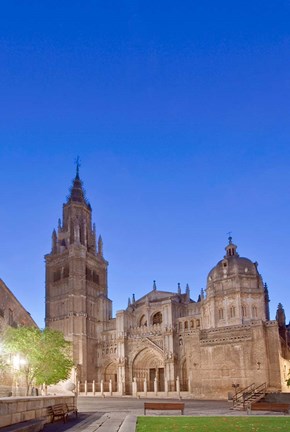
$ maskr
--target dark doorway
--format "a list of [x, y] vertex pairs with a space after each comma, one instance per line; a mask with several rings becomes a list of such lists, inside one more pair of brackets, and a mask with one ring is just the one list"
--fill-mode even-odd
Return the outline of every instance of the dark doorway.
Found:
[[158, 391], [163, 391], [165, 390], [164, 385], [164, 368], [159, 368], [158, 371]]
[[154, 391], [154, 380], [156, 376], [156, 369], [154, 368], [150, 368], [149, 371], [149, 391]]

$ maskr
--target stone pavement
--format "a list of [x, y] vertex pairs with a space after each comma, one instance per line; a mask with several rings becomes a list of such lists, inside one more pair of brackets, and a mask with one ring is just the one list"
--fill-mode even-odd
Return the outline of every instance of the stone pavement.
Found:
[[[144, 416], [143, 408], [145, 399], [134, 399], [129, 397], [115, 398], [79, 397], [78, 400], [79, 418], [77, 419], [70, 415], [68, 422], [65, 424], [60, 421], [52, 424], [45, 425], [44, 432], [62, 432], [66, 431], [71, 432], [135, 432], [136, 420], [138, 416]], [[234, 411], [230, 409], [231, 405], [228, 401], [213, 401], [191, 400], [183, 400], [185, 407], [184, 415], [197, 416], [235, 416], [239, 415], [244, 416], [248, 414], [243, 411]], [[148, 411], [148, 415], [152, 416], [169, 415], [180, 415], [180, 411]], [[255, 411], [255, 415], [265, 415], [265, 413]], [[156, 400], [152, 400], [146, 399], [146, 401], [158, 402]], [[157, 400], [160, 401], [169, 402], [168, 398], [167, 400]]]

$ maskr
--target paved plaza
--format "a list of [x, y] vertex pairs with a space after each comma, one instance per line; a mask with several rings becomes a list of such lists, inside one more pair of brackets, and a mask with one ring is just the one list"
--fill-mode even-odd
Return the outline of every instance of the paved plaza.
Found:
[[[63, 432], [65, 431], [74, 432], [135, 432], [136, 418], [144, 415], [144, 402], [147, 401], [157, 402], [156, 398], [152, 400], [146, 399], [134, 399], [130, 397], [114, 398], [79, 397], [78, 402], [79, 417], [75, 420], [74, 416], [70, 416], [69, 421], [65, 424], [60, 421], [45, 426], [44, 432]], [[248, 415], [244, 412], [231, 410], [231, 404], [227, 401], [213, 401], [191, 400], [183, 400], [185, 406], [184, 415], [197, 416], [217, 416]], [[148, 411], [148, 415], [156, 416], [165, 415], [180, 415], [179, 411]], [[174, 402], [168, 399], [166, 400], [157, 400], [160, 402]]]

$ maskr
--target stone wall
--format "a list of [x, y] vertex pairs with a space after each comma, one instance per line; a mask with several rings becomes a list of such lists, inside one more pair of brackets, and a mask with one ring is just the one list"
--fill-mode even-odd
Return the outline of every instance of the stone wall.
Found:
[[75, 396], [36, 396], [34, 397], [18, 397], [0, 398], [0, 428], [24, 421], [35, 419], [45, 419], [45, 423], [51, 422], [51, 418], [48, 414], [47, 407], [59, 403], [77, 404]]

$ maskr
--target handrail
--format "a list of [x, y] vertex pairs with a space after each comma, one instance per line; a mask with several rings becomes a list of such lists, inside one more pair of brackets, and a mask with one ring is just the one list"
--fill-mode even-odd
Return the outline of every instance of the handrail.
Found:
[[[268, 383], [264, 382], [256, 387], [252, 393], [253, 394], [248, 394], [247, 397], [244, 398], [244, 407], [245, 409], [251, 406], [251, 404], [263, 398], [266, 392], [267, 384]], [[255, 397], [255, 400], [252, 400], [253, 397]]]
[[255, 388], [255, 383], [253, 383], [247, 386], [248, 387], [243, 388], [236, 393], [235, 396], [240, 397], [237, 395], [243, 394], [244, 392], [249, 390], [250, 388], [251, 390]]
[[255, 387], [255, 383], [253, 383], [247, 386], [248, 387], [243, 388], [236, 393], [233, 397], [233, 406], [240, 401], [244, 402], [244, 396], [245, 392], [251, 391], [251, 392], [253, 391]]
[[264, 383], [260, 384], [257, 386], [253, 383], [245, 388], [239, 391], [233, 398], [233, 407], [234, 407], [239, 404], [239, 403], [243, 405], [244, 409], [250, 405], [254, 402], [251, 398], [255, 397], [255, 402], [260, 399], [264, 396], [266, 392], [267, 384], [265, 381]]

